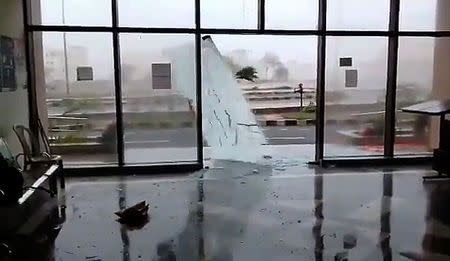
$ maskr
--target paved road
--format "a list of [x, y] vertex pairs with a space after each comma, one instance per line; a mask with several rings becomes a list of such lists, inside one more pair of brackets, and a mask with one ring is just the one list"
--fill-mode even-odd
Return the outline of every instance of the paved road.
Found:
[[278, 127], [266, 127], [262, 128], [267, 140], [270, 145], [276, 145], [299, 144], [315, 144], [315, 126], [280, 126]]
[[195, 147], [197, 143], [196, 142], [196, 130], [193, 128], [181, 128], [177, 129], [169, 129], [133, 130], [125, 131], [124, 137], [125, 143], [125, 147]]
[[[169, 129], [139, 130], [131, 130], [125, 132], [125, 147], [191, 147], [196, 146], [196, 131], [192, 128], [181, 128], [179, 129]], [[278, 126], [276, 127], [264, 127], [262, 129], [270, 145], [302, 144], [315, 144], [315, 126]], [[327, 132], [334, 136], [338, 135], [335, 127], [328, 127]]]

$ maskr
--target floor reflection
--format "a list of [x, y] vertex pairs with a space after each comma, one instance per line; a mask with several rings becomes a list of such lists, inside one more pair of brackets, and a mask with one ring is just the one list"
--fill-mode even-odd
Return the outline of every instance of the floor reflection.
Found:
[[322, 233], [322, 225], [324, 217], [323, 212], [323, 176], [319, 171], [314, 178], [314, 211], [315, 221], [312, 230], [315, 242], [314, 252], [316, 261], [322, 261], [323, 259], [324, 241]]
[[449, 208], [450, 204], [450, 182], [438, 183], [440, 182], [432, 184], [425, 184], [428, 197], [428, 204], [426, 218], [426, 229], [422, 244], [423, 249], [422, 260], [443, 260], [444, 256], [450, 259], [450, 212]]
[[[95, 255], [104, 260], [217, 260], [222, 261], [247, 260], [400, 260], [405, 257], [414, 260], [449, 260], [450, 252], [447, 248], [450, 236], [450, 216], [447, 210], [450, 192], [448, 183], [422, 184], [421, 176], [427, 174], [426, 170], [385, 170], [344, 171], [336, 173], [312, 169], [306, 174], [272, 172], [252, 166], [242, 166], [237, 163], [229, 163], [226, 168], [215, 168], [192, 176], [175, 179], [123, 178], [110, 181], [80, 182], [70, 182], [68, 188], [68, 209], [67, 220], [56, 242], [55, 259], [76, 260]], [[130, 230], [111, 219], [115, 210], [125, 208], [143, 200], [150, 204], [150, 222], [140, 229]], [[77, 242], [81, 234], [85, 243]], [[111, 202], [111, 195], [118, 199]], [[102, 245], [95, 249], [92, 245]]]
[[388, 261], [392, 261], [392, 250], [390, 245], [391, 231], [391, 204], [393, 193], [393, 173], [388, 171], [387, 170], [383, 176], [383, 193], [381, 202], [380, 213], [380, 234], [379, 239], [382, 252], [383, 260]]
[[203, 226], [203, 219], [204, 215], [203, 210], [204, 194], [203, 189], [204, 183], [202, 174], [197, 180], [197, 199], [190, 209], [183, 229], [174, 238], [157, 243], [157, 256], [156, 260], [161, 261], [190, 260], [205, 260]]
[[[129, 261], [130, 259], [130, 240], [128, 234], [128, 230], [126, 226], [122, 224], [120, 227], [120, 234], [122, 242], [122, 260], [125, 261]], [[125, 182], [123, 177], [121, 177], [117, 186], [118, 196], [118, 204], [119, 210], [123, 211], [123, 210], [127, 208], [127, 186]]]

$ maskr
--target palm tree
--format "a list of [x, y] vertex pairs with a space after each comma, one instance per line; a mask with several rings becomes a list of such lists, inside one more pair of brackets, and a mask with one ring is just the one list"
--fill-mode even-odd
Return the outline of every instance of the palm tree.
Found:
[[244, 79], [253, 82], [258, 78], [257, 73], [255, 68], [251, 66], [248, 66], [243, 68], [235, 74], [235, 77], [238, 79]]

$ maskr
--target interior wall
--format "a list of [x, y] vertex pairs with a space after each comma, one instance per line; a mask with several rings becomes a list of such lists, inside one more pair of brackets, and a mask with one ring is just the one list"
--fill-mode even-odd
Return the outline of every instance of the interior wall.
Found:
[[[435, 52], [434, 79], [433, 94], [434, 98], [450, 98], [450, 47], [449, 42], [446, 38], [436, 39]], [[448, 14], [450, 11], [450, 1], [446, 0], [438, 0], [437, 15], [437, 28], [450, 28], [450, 17]]]
[[10, 92], [0, 92], [0, 137], [5, 138], [14, 154], [22, 152], [20, 145], [12, 129], [13, 125], [18, 124], [28, 126], [28, 96], [26, 88], [27, 86], [26, 81], [27, 77], [25, 57], [25, 43], [22, 6], [22, 1], [14, 0], [2, 0], [0, 4], [0, 35], [10, 37], [14, 39], [16, 56], [15, 60], [16, 68], [17, 90]]
[[[434, 75], [432, 96], [435, 99], [441, 100], [446, 99], [450, 99], [450, 39], [444, 38], [437, 38], [435, 46]], [[450, 28], [450, 16], [447, 15], [450, 11], [450, 1], [446, 0], [439, 0], [437, 8], [436, 28]], [[431, 125], [430, 145], [434, 148], [438, 146], [439, 136], [439, 123], [438, 119], [434, 119]]]

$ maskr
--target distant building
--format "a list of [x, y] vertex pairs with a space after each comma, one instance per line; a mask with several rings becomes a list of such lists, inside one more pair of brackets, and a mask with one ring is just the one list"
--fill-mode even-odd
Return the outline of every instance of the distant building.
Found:
[[[65, 63], [64, 50], [61, 48], [45, 48], [44, 59], [45, 75], [45, 79], [47, 83], [52, 81], [59, 80], [65, 80]], [[67, 50], [68, 64], [69, 78], [71, 81], [75, 81], [77, 77], [77, 68], [81, 66], [88, 66], [88, 53], [85, 47], [77, 46], [68, 46]]]
[[153, 89], [172, 89], [172, 77], [171, 64], [169, 63], [153, 63], [152, 66], [152, 85]]

